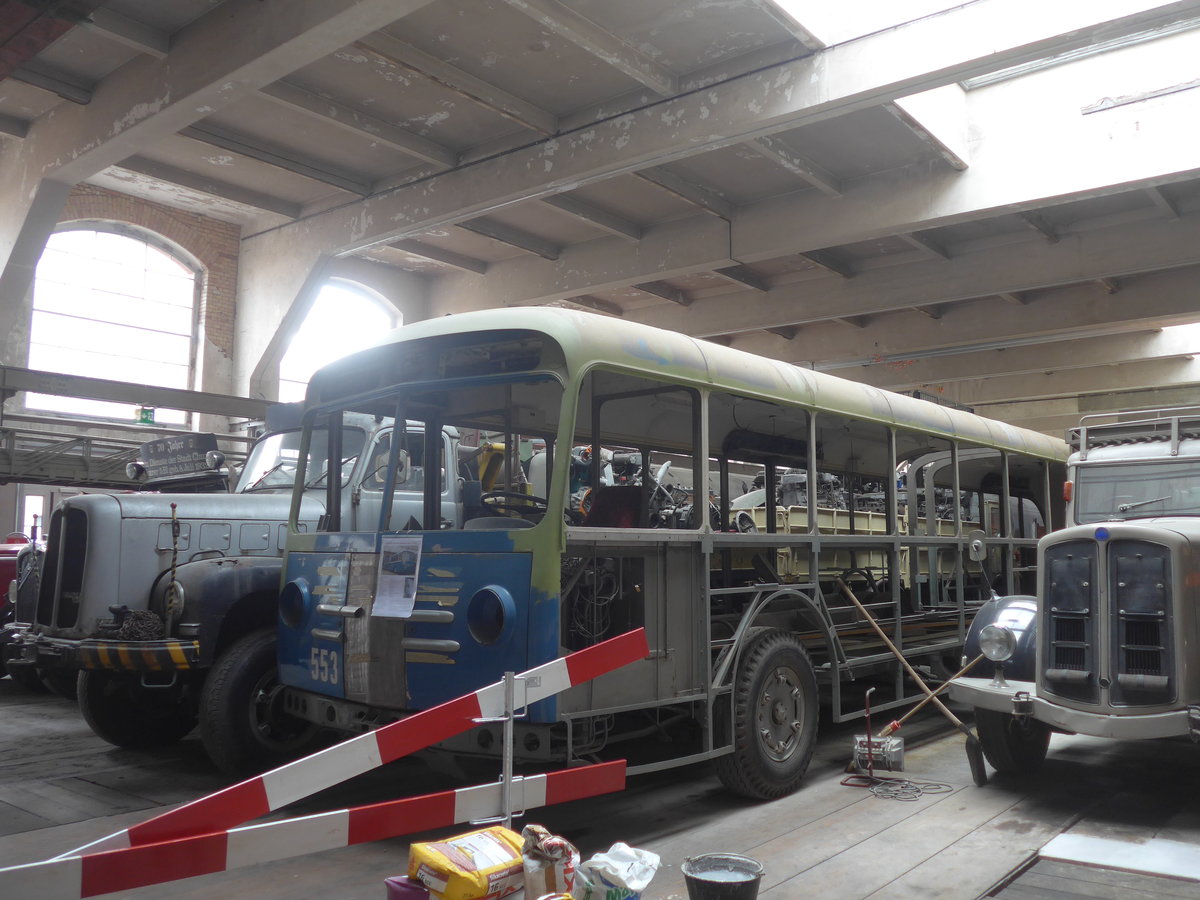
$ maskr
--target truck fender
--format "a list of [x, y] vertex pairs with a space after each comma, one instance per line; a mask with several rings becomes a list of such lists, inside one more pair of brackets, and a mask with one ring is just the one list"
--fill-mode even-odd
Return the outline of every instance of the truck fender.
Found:
[[[964, 654], [967, 659], [972, 659], [979, 655], [979, 634], [986, 625], [995, 624], [1008, 628], [1016, 636], [1016, 649], [1012, 657], [1004, 664], [1005, 677], [1034, 682], [1036, 673], [1036, 631], [1038, 602], [1036, 597], [1028, 595], [1012, 595], [990, 599], [978, 611], [970, 626], [964, 646]], [[980, 678], [991, 664], [985, 660], [978, 665], [972, 675]]]
[[[175, 578], [184, 590], [184, 613], [175, 623], [199, 623], [200, 664], [210, 666], [226, 644], [254, 630], [275, 626], [283, 560], [273, 557], [218, 557], [194, 561], [178, 567]], [[169, 579], [166, 574], [155, 587], [154, 607], [160, 611], [165, 608], [164, 596]]]

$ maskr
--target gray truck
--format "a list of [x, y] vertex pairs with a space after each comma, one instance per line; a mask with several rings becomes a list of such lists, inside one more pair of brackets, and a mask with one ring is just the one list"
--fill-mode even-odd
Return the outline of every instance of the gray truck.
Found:
[[992, 661], [992, 675], [977, 670], [950, 684], [952, 698], [975, 707], [979, 737], [988, 760], [999, 772], [1019, 774], [1034, 772], [1044, 760], [1053, 731], [1121, 739], [1185, 736], [1200, 739], [1200, 408], [1130, 414], [1113, 424], [1086, 419], [1069, 434], [1067, 526], [1039, 540], [1037, 595], [1000, 597], [985, 604], [974, 618], [965, 646], [968, 658], [981, 652]]
[[[132, 749], [162, 746], [180, 740], [198, 724], [208, 754], [222, 771], [238, 772], [268, 765], [307, 747], [316, 738], [315, 727], [291, 717], [279, 708], [274, 643], [282, 557], [300, 447], [299, 410], [269, 417], [267, 433], [253, 445], [233, 493], [140, 493], [83, 495], [65, 500], [51, 514], [41, 575], [7, 649], [7, 668], [26, 680], [31, 670], [50, 681], [77, 671], [77, 695], [82, 714], [95, 733], [115, 745]], [[298, 518], [302, 529], [314, 527], [326, 512], [325, 495], [331, 469], [341, 481], [341, 520], [373, 530], [384, 499], [384, 466], [393, 429], [391, 420], [347, 414], [340, 453], [330, 466], [321, 434], [313, 441]], [[422, 459], [415, 456], [395, 487], [393, 508], [420, 507]], [[449, 478], [442, 504], [447, 516], [459, 516], [461, 480]], [[443, 435], [443, 459], [456, 460], [458, 434], [448, 429]]]

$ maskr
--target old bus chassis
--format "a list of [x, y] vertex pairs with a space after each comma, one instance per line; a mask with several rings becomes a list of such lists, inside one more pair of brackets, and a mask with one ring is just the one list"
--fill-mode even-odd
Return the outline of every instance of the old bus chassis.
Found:
[[[644, 660], [532, 708], [517, 729], [517, 755], [528, 759], [589, 760], [612, 748], [642, 768], [662, 768], [714, 757], [725, 784], [748, 796], [771, 797], [796, 789], [812, 752], [822, 683], [839, 722], [860, 712], [845, 686], [850, 677], [885, 672], [894, 679], [888, 707], [912, 701], [894, 659], [831, 589], [844, 575], [866, 606], [889, 625], [907, 658], [934, 666], [957, 662], [969, 607], [991, 593], [966, 561], [967, 532], [983, 527], [1004, 591], [1025, 585], [1034, 539], [1059, 514], [1052, 506], [1066, 449], [1061, 442], [970, 415], [654, 329], [567, 310], [512, 310], [467, 314], [410, 325], [376, 347], [335, 362], [312, 378], [307, 403], [309, 426], [335, 423], [343, 412], [395, 416], [426, 423], [426, 436], [448, 424], [500, 444], [505, 470], [497, 485], [515, 508], [465, 514], [459, 527], [446, 527], [441, 494], [456, 470], [426, 470], [424, 513], [403, 524], [383, 511], [376, 529], [347, 531], [334, 514], [313, 532], [288, 535], [278, 643], [283, 706], [292, 715], [343, 730], [366, 729], [633, 627], [645, 627], [652, 652]], [[651, 516], [650, 500], [661, 492], [644, 476], [638, 484], [603, 484], [597, 476], [604, 451], [653, 454], [691, 472], [692, 515]], [[845, 509], [777, 502], [777, 475], [785, 466], [805, 473], [808, 485], [827, 485], [826, 472], [844, 479]], [[739, 532], [731, 515], [730, 466], [734, 461], [763, 467], [766, 503], [745, 511], [755, 527]], [[595, 494], [581, 520], [571, 514], [570, 447], [590, 447]], [[486, 725], [442, 746], [454, 754], [495, 756], [499, 737]], [[544, 476], [519, 471], [514, 456], [535, 443], [545, 448]], [[380, 561], [401, 546], [420, 560], [400, 581]], [[325, 508], [340, 509], [337, 484], [330, 484]], [[464, 499], [480, 490], [458, 475]], [[901, 463], [908, 463], [905, 486], [895, 480]], [[707, 496], [717, 515], [698, 515]]]

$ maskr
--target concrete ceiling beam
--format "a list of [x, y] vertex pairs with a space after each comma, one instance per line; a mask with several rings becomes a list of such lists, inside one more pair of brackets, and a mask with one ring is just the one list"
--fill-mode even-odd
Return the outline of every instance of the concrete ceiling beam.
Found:
[[380, 32], [366, 36], [355, 43], [355, 47], [366, 50], [399, 67], [448, 89], [467, 99], [527, 128], [545, 134], [553, 134], [559, 129], [556, 116], [544, 109], [388, 34]]
[[748, 141], [748, 146], [759, 154], [828, 196], [840, 196], [842, 192], [841, 182], [833, 173], [786, 144], [781, 138], [774, 136], [765, 136]]
[[[1174, 21], [1200, 10], [1197, 0], [1150, 7], [1132, 0], [1046, 6], [1033, 0], [980, 0], [941, 15], [922, 19], [765, 70], [753, 72], [698, 92], [671, 99], [503, 154], [494, 159], [309, 218], [302, 231], [315, 252], [327, 247], [342, 255], [488, 213], [509, 204], [559, 193], [620, 174], [644, 169], [848, 113], [1025, 61], [1086, 45], [1100, 35], [1111, 36]], [[276, 239], [289, 240], [289, 234], [276, 230]], [[847, 198], [818, 198], [840, 204]]]
[[905, 97], [898, 98], [884, 107], [924, 142], [937, 152], [955, 170], [964, 170], [969, 166], [968, 119], [966, 92], [956, 83]]
[[[697, 335], [757, 331], [767, 327], [808, 323], [849, 315], [872, 314], [934, 304], [948, 304], [946, 319], [954, 314], [954, 302], [1004, 294], [1022, 295], [1026, 301], [1017, 317], [1009, 304], [1006, 314], [1023, 319], [1040, 305], [1037, 299], [1024, 294], [1046, 288], [1200, 264], [1200, 216], [1171, 221], [1155, 217], [1139, 223], [1108, 227], [1073, 235], [1069, 245], [1026, 240], [958, 256], [949, 264], [941, 260], [924, 260], [860, 270], [852, 280], [813, 279], [775, 285], [768, 295], [750, 304], [730, 304], [728, 296], [698, 297], [685, 317], [666, 309], [640, 311], [635, 318], [648, 324]], [[1094, 298], [1096, 290], [1093, 285], [1086, 293]], [[930, 332], [923, 343], [937, 335]]]
[[301, 205], [289, 201], [183, 169], [139, 156], [135, 156], [124, 160], [115, 167], [154, 179], [253, 208], [274, 213], [293, 219], [301, 215]]
[[959, 381], [1009, 375], [1031, 374], [1045, 371], [1047, 360], [1056, 360], [1056, 370], [1121, 364], [1130, 362], [1188, 356], [1200, 351], [1200, 335], [1195, 327], [1181, 327], [1081, 338], [1069, 341], [1045, 340], [1023, 345], [1017, 343], [1001, 348], [919, 358], [889, 357], [852, 367], [838, 367], [831, 370], [837, 374], [864, 384], [895, 391], [948, 384]]
[[36, 121], [22, 149], [26, 177], [51, 177], [68, 182], [80, 181], [271, 83], [432, 2], [422, 0], [230, 0], [174, 34], [168, 58], [139, 57], [99, 83], [91, 104], [61, 109]]
[[973, 406], [988, 403], [1008, 403], [1136, 390], [1183, 386], [1200, 382], [1200, 362], [1190, 358], [1131, 362], [1118, 365], [1051, 371], [1033, 374], [995, 376], [984, 379], [965, 380], [948, 384], [940, 395], [964, 405]]
[[808, 50], [815, 51], [822, 49], [827, 45], [804, 25], [793, 13], [790, 5], [786, 7], [772, 0], [752, 0], [750, 1], [790, 33], [793, 38]]
[[300, 112], [376, 143], [382, 144], [442, 168], [452, 168], [457, 162], [457, 154], [454, 150], [410, 132], [340, 102], [314, 94], [296, 85], [282, 80], [262, 88], [259, 93], [284, 107]]
[[448, 265], [461, 270], [481, 275], [487, 272], [489, 265], [487, 261], [472, 257], [412, 239], [407, 239], [388, 245], [394, 248], [413, 255]]
[[[501, 306], [538, 304], [569, 299], [581, 295], [622, 289], [637, 284], [694, 273], [696, 260], [701, 259], [704, 272], [738, 265], [729, 255], [729, 222], [702, 214], [672, 225], [648, 229], [636, 245], [613, 236], [563, 247], [559, 259], [549, 266], [543, 261], [514, 258], [490, 263], [485, 284], [478, 279], [456, 275], [437, 279], [431, 286], [431, 310], [434, 315]], [[537, 300], [508, 300], [526, 295]], [[536, 280], [536, 288], [531, 289], [531, 278]]]
[[485, 217], [480, 217], [467, 222], [458, 222], [458, 228], [480, 235], [542, 258], [546, 260], [557, 260], [561, 254], [562, 247], [519, 228]]
[[710, 189], [683, 178], [663, 168], [654, 167], [633, 173], [639, 178], [654, 185], [701, 210], [724, 219], [732, 220], [735, 214], [735, 207], [728, 201]]
[[[971, 350], [991, 350], [1009, 343], [1104, 335], [1195, 322], [1196, 269], [1181, 269], [1143, 275], [1128, 282], [1119, 295], [1098, 294], [1090, 283], [1058, 289], [1048, 301], [1030, 304], [1018, 315], [999, 301], [986, 301], [948, 305], [934, 329], [924, 317], [909, 314], [874, 316], [867, 328], [853, 331], [828, 325], [815, 325], [804, 329], [801, 339], [786, 344], [770, 339], [760, 330], [739, 335], [734, 344], [741, 349], [798, 363], [815, 363], [818, 368], [834, 368], [846, 363], [863, 364], [880, 360], [904, 360], [907, 354], [930, 356], [940, 350], [963, 354]], [[787, 323], [772, 322], [761, 325], [762, 329]], [[707, 301], [697, 300], [692, 308], [700, 307]], [[752, 304], [739, 304], [746, 311]]]
[[512, 7], [527, 15], [547, 29], [557, 34], [656, 93], [666, 97], [678, 92], [678, 81], [673, 73], [615, 35], [573, 10], [554, 0], [504, 0]]
[[253, 138], [208, 125], [187, 126], [179, 132], [180, 136], [220, 148], [281, 170], [289, 172], [350, 193], [365, 195], [371, 192], [371, 183], [368, 179], [351, 173], [333, 170], [322, 161], [304, 157], [292, 150], [285, 152], [266, 147]]
[[81, 23], [84, 27], [124, 46], [157, 59], [165, 59], [170, 49], [170, 34], [162, 30], [105, 8], [100, 8], [93, 11], [88, 20]]
[[561, 194], [544, 198], [541, 202], [594, 226], [610, 234], [635, 242], [641, 238], [643, 231], [641, 226], [629, 220], [595, 206], [569, 194]]

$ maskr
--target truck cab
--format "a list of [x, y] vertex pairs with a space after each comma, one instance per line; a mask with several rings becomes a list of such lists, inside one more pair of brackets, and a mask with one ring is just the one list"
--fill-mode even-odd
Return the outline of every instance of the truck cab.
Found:
[[1125, 739], [1187, 736], [1200, 739], [1200, 498], [1200, 409], [1129, 414], [1116, 423], [1083, 422], [1069, 433], [1067, 526], [1039, 540], [1037, 595], [993, 598], [978, 612], [967, 637], [966, 654], [987, 656], [990, 676], [976, 671], [950, 685], [953, 699], [975, 706], [980, 739], [988, 759], [1000, 772], [1031, 772], [1043, 762], [1052, 731]]

